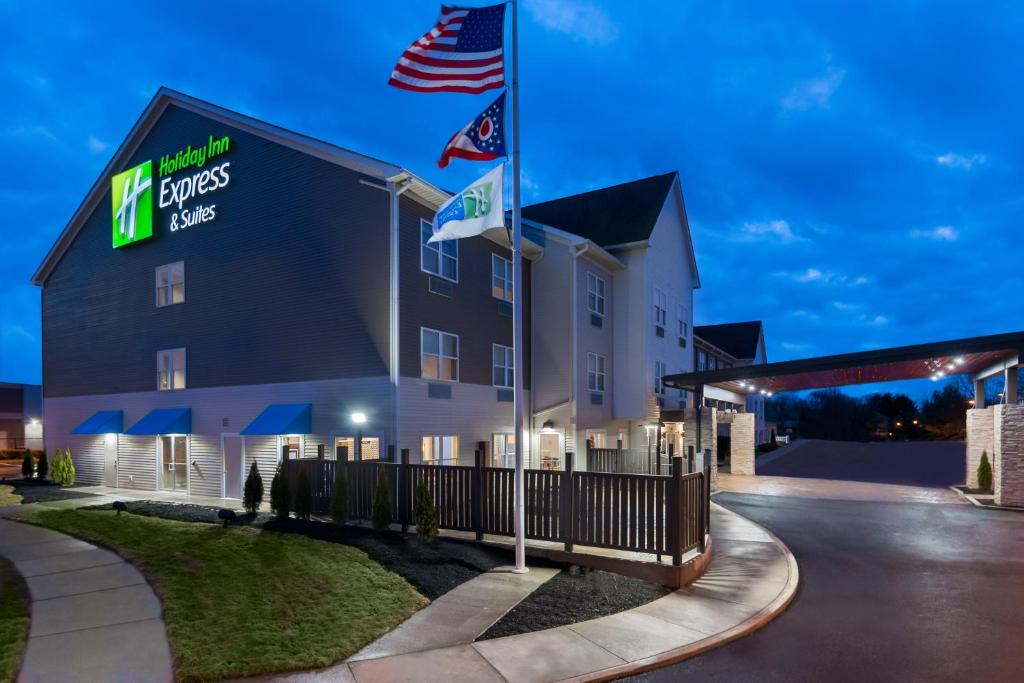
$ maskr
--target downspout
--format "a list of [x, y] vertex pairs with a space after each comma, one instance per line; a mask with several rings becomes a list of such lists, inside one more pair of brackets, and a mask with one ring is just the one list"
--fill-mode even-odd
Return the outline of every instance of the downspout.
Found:
[[571, 363], [570, 401], [571, 407], [571, 428], [574, 436], [575, 462], [577, 467], [585, 461], [581, 456], [578, 428], [578, 384], [580, 380], [578, 372], [580, 350], [578, 344], [578, 324], [579, 312], [578, 289], [578, 259], [589, 250], [589, 243], [585, 242], [579, 246], [574, 246], [571, 273], [571, 302], [570, 306], [571, 318], [571, 351], [570, 355]]
[[389, 315], [390, 356], [389, 360], [390, 380], [392, 387], [392, 437], [396, 447], [396, 452], [400, 452], [400, 340], [399, 317], [400, 313], [399, 282], [400, 271], [399, 250], [400, 223], [399, 198], [411, 185], [411, 181], [406, 180], [399, 186], [396, 182], [388, 181], [388, 188], [390, 199], [389, 217], [390, 239]]

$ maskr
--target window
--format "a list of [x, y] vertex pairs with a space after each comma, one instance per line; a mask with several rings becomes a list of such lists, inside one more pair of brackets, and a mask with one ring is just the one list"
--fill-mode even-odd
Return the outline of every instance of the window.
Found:
[[665, 374], [667, 374], [666, 364], [661, 361], [655, 361], [654, 368], [654, 392], [657, 394], [664, 394], [664, 388], [663, 378]]
[[492, 254], [492, 295], [496, 298], [509, 302], [513, 301], [512, 262], [496, 254]]
[[688, 333], [688, 324], [686, 314], [686, 308], [681, 305], [678, 308], [678, 334], [681, 339], [687, 338]]
[[455, 282], [458, 280], [458, 257], [457, 240], [448, 240], [432, 243], [427, 242], [433, 234], [432, 225], [429, 221], [421, 220], [421, 270]]
[[515, 467], [515, 438], [513, 433], [496, 433], [492, 435], [492, 455], [491, 462], [488, 466], [494, 467], [511, 468]]
[[512, 348], [496, 344], [492, 344], [493, 384], [496, 387], [512, 388], [514, 384], [513, 379], [514, 357]]
[[625, 449], [629, 449], [629, 435], [627, 430], [620, 429], [617, 434], [617, 446], [621, 443], [621, 448]]
[[605, 388], [606, 372], [605, 357], [601, 355], [593, 353], [587, 353], [587, 371], [588, 391], [603, 392]]
[[665, 293], [659, 289], [655, 289], [654, 296], [654, 308], [655, 322], [656, 326], [664, 328], [666, 326], [667, 316], [667, 298]]
[[186, 385], [186, 369], [185, 348], [157, 351], [158, 390], [167, 390], [184, 389]]
[[459, 349], [459, 341], [458, 336], [421, 327], [421, 376], [426, 379], [449, 381], [458, 381]]
[[294, 460], [302, 457], [302, 437], [298, 435], [285, 435], [280, 437], [280, 445], [282, 448], [279, 448], [279, 458], [283, 447], [287, 447], [288, 453], [288, 458]]
[[[380, 457], [380, 440], [376, 437], [367, 437], [365, 436], [361, 438], [360, 445], [361, 451], [360, 456], [361, 460], [378, 460]], [[342, 446], [347, 447], [347, 458], [350, 462], [355, 459], [355, 437], [335, 437], [335, 452], [330, 456], [336, 458], [337, 447]]]
[[156, 267], [156, 307], [162, 307], [184, 302], [185, 297], [184, 286], [184, 261], [173, 263]]
[[707, 370], [715, 370], [717, 367], [717, 359], [714, 355], [709, 355], [707, 359]]
[[422, 459], [424, 464], [445, 465], [456, 465], [458, 457], [458, 436], [423, 436], [421, 445]]
[[585, 437], [591, 448], [607, 448], [607, 439], [605, 431], [593, 430], [585, 430]]
[[707, 356], [706, 352], [701, 350], [697, 354], [697, 361], [698, 371], [705, 371], [707, 368]]
[[593, 273], [587, 272], [587, 305], [590, 312], [603, 316], [605, 313], [605, 303], [606, 297], [605, 290], [606, 284], [604, 280]]

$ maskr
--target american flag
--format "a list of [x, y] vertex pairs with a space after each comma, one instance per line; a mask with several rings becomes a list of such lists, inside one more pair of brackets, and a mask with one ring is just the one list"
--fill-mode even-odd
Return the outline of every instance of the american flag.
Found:
[[399, 88], [420, 92], [456, 92], [477, 94], [490, 89], [504, 87], [503, 36], [505, 3], [487, 7], [473, 8], [442, 6], [440, 16], [435, 26], [406, 50], [393, 70], [389, 84]]

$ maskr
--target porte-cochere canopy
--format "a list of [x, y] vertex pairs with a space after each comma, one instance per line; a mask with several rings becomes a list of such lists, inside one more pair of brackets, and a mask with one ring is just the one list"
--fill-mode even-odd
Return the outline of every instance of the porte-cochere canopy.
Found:
[[947, 376], [966, 374], [975, 379], [984, 379], [1016, 365], [1024, 355], [1024, 331], [819, 357], [699, 372], [670, 375], [664, 377], [665, 386], [699, 392], [706, 386], [713, 386], [743, 394], [794, 391], [900, 380], [930, 378], [937, 380]]

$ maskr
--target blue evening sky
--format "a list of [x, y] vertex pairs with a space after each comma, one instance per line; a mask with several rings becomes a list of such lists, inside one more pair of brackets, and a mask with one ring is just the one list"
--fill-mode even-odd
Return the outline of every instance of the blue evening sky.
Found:
[[[681, 174], [702, 280], [695, 313], [698, 324], [763, 318], [770, 361], [1024, 329], [1024, 269], [1020, 247], [1024, 217], [1023, 52], [1024, 12], [1016, 3], [884, 2], [618, 2], [594, 0], [523, 0], [520, 19], [524, 195], [531, 202], [673, 170]], [[40, 381], [40, 295], [28, 278], [160, 84], [404, 166], [447, 188], [459, 188], [487, 167], [458, 160], [443, 172], [434, 165], [445, 140], [491, 101], [495, 95], [417, 95], [385, 86], [400, 51], [434, 23], [439, 3], [426, 1], [89, 3], [53, 1], [45, 3], [0, 2], [0, 150], [0, 380]]]

